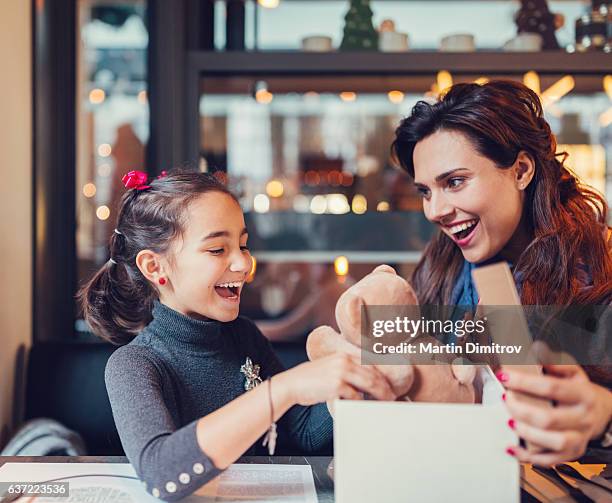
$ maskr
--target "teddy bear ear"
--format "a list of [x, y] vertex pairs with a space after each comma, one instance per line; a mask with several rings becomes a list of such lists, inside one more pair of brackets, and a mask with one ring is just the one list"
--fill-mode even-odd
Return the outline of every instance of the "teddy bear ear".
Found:
[[350, 342], [358, 346], [361, 346], [361, 306], [365, 304], [363, 298], [351, 292], [347, 295], [344, 295], [338, 303], [336, 307], [336, 320], [343, 336]]
[[386, 264], [384, 264], [377, 266], [372, 272], [372, 273], [385, 272], [391, 273], [396, 275], [397, 274], [394, 268]]
[[365, 303], [362, 297], [357, 295], [351, 295], [348, 300], [348, 310], [350, 314], [350, 318], [354, 320], [361, 320], [361, 308]]

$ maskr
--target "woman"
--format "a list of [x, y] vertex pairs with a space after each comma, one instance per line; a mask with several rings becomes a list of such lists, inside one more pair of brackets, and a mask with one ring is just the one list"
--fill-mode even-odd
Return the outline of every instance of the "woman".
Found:
[[[612, 299], [612, 259], [608, 228], [606, 224], [607, 204], [601, 195], [579, 184], [577, 179], [564, 165], [566, 154], [557, 154], [555, 138], [545, 120], [538, 96], [524, 85], [510, 81], [496, 81], [485, 84], [456, 84], [435, 104], [419, 101], [397, 129], [392, 149], [400, 164], [413, 178], [418, 191], [422, 194], [425, 217], [440, 228], [440, 232], [432, 239], [414, 273], [412, 282], [422, 304], [477, 305], [478, 295], [471, 280], [471, 271], [476, 265], [503, 260], [511, 264], [522, 304], [609, 304]], [[513, 419], [508, 423], [522, 438], [543, 448], [543, 452], [530, 452], [519, 446], [508, 447], [507, 452], [521, 461], [547, 465], [577, 458], [584, 453], [589, 442], [601, 442], [607, 446], [612, 414], [611, 372], [609, 366], [594, 368], [574, 366], [544, 365], [547, 375], [526, 375], [504, 367], [499, 376], [508, 390], [505, 400]], [[558, 402], [555, 408], [539, 409], [516, 399], [519, 391]]]

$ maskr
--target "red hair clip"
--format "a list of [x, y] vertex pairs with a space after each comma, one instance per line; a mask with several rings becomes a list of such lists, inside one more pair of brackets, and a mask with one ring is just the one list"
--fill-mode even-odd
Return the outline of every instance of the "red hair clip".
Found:
[[163, 170], [160, 175], [156, 177], [156, 179], [160, 179], [166, 177], [168, 173], [166, 172], [168, 171]]
[[147, 180], [147, 174], [141, 171], [132, 170], [122, 177], [122, 182], [126, 188], [140, 190], [144, 190], [152, 187], [149, 185], [145, 185]]

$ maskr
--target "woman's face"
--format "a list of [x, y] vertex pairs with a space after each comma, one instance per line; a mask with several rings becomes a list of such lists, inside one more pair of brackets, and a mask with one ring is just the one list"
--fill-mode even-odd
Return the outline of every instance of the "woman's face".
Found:
[[440, 130], [416, 144], [413, 155], [416, 187], [423, 197], [423, 207], [426, 218], [437, 225], [461, 250], [465, 259], [472, 263], [480, 263], [498, 254], [513, 262], [522, 250], [517, 249], [517, 243], [523, 245], [525, 241], [523, 226], [519, 226], [522, 216], [525, 182], [520, 180], [517, 169], [518, 161], [509, 169], [498, 169], [494, 162], [478, 153], [466, 136], [459, 132]]

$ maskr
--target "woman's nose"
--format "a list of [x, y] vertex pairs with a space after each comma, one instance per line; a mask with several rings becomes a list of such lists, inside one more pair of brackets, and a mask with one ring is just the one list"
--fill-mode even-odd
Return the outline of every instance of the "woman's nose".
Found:
[[424, 205], [424, 212], [427, 219], [436, 223], [440, 222], [453, 212], [453, 206], [448, 201], [446, 197], [442, 194], [432, 193], [430, 200]]

